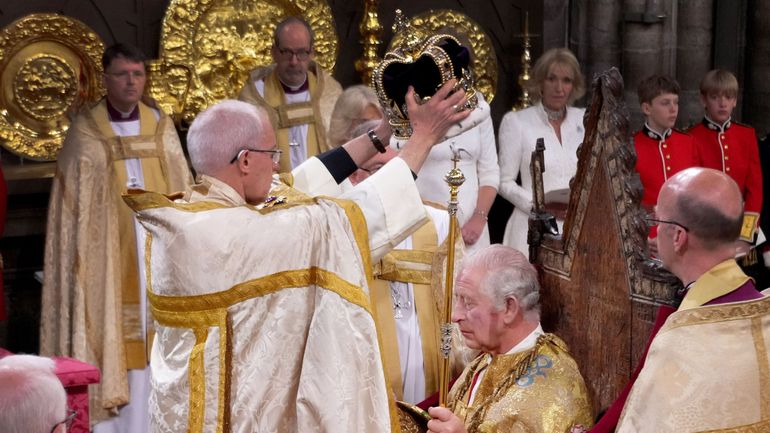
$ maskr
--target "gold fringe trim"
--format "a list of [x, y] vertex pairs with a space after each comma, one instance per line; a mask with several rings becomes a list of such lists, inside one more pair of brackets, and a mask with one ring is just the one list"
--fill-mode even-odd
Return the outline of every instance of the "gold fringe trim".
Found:
[[677, 311], [669, 317], [663, 327], [659, 332], [664, 332], [678, 327], [696, 324], [702, 324], [745, 319], [751, 319], [770, 314], [770, 297], [765, 297], [760, 299], [735, 303], [713, 305], [700, 307], [682, 311]]
[[770, 420], [770, 360], [769, 362], [762, 326], [762, 318], [756, 317], [751, 320], [752, 334], [754, 342], [754, 347], [756, 352], [759, 375], [760, 403], [760, 418], [764, 420]]

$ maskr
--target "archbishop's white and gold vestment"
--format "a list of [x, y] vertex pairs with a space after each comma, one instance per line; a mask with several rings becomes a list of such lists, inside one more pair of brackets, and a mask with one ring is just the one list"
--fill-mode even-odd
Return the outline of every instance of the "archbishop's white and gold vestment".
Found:
[[[152, 379], [150, 418], [152, 432], [389, 432], [398, 427], [383, 371], [377, 335], [369, 301], [367, 280], [372, 258], [376, 259], [425, 221], [425, 214], [408, 167], [398, 157], [349, 194], [360, 206], [351, 201], [303, 196], [293, 189], [274, 188], [272, 193], [286, 197], [288, 202], [259, 210], [246, 204], [237, 192], [218, 180], [206, 176], [181, 200], [174, 202], [154, 193], [127, 197], [149, 235], [147, 240], [150, 302], [157, 326], [151, 361]], [[297, 173], [295, 185], [304, 183], [305, 174]]]
[[[374, 264], [374, 278], [370, 291], [383, 350], [386, 374], [397, 400], [416, 405], [438, 390], [441, 311], [443, 307], [447, 249], [448, 245], [446, 240], [449, 229], [449, 216], [446, 209], [431, 203], [426, 203], [425, 208], [430, 219], [379, 261]], [[455, 376], [479, 353], [464, 346], [461, 336], [458, 331], [452, 341], [450, 364]], [[464, 246], [461, 233], [457, 229], [455, 247], [455, 261], [454, 270], [458, 269], [463, 256]]]
[[192, 179], [171, 118], [139, 103], [139, 135], [118, 137], [109, 120], [106, 99], [78, 115], [69, 129], [59, 156], [50, 198], [47, 225], [42, 301], [40, 350], [42, 354], [70, 356], [98, 366], [101, 371], [101, 384], [90, 387], [91, 419], [97, 421], [107, 417], [107, 410], [115, 409], [129, 401], [127, 369], [143, 369], [146, 365], [146, 351], [140, 312], [140, 290], [133, 214], [121, 198], [130, 182], [127, 161], [131, 160], [141, 166], [142, 184], [145, 189], [168, 193], [183, 190]]

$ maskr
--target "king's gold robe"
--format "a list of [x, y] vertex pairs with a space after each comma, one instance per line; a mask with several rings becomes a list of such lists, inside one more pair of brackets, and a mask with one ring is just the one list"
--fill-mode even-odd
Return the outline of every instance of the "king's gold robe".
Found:
[[[592, 411], [587, 388], [574, 360], [569, 354], [565, 343], [553, 334], [545, 334], [540, 336], [534, 348], [520, 352], [494, 356], [483, 354], [471, 363], [455, 383], [449, 394], [448, 407], [464, 422], [469, 433], [519, 432], [524, 433], [567, 433], [575, 425], [590, 427], [593, 423]], [[472, 404], [468, 406], [474, 378], [482, 368], [486, 369], [476, 391]]]
[[191, 178], [179, 140], [171, 119], [161, 112], [158, 120], [150, 107], [140, 104], [140, 135], [127, 137], [116, 136], [110, 124], [105, 100], [77, 116], [71, 125], [59, 156], [50, 197], [47, 226], [42, 300], [40, 354], [69, 356], [98, 366], [101, 371], [101, 384], [90, 387], [91, 419], [97, 421], [108, 417], [108, 412], [129, 401], [127, 369], [146, 367], [145, 336], [141, 333], [140, 291], [137, 268], [134, 216], [120, 197], [127, 190], [125, 159], [136, 158], [141, 162], [145, 188], [166, 193], [183, 190]]

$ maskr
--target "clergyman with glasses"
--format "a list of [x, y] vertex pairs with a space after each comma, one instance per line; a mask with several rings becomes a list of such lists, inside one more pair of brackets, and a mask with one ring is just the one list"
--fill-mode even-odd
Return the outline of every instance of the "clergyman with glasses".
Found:
[[7, 433], [67, 433], [78, 412], [67, 408], [67, 398], [65, 390], [55, 372], [55, 364], [52, 359], [31, 355], [13, 355], [0, 359], [0, 432]]
[[[669, 315], [650, 343], [644, 363], [625, 401], [617, 433], [638, 432], [770, 431], [770, 413], [767, 409], [770, 365], [770, 299], [759, 292], [753, 280], [744, 273], [735, 260], [742, 224], [744, 205], [738, 185], [726, 174], [709, 168], [688, 168], [669, 178], [659, 191], [653, 222], [658, 224], [658, 254], [663, 266], [681, 280], [684, 286], [683, 298], [676, 311]], [[603, 418], [599, 424], [612, 427]], [[612, 431], [603, 428], [596, 431]]]
[[[281, 152], [265, 111], [243, 101], [225, 100], [200, 113], [189, 129], [187, 140], [191, 161], [201, 180], [182, 197], [170, 198], [152, 192], [125, 196], [148, 233], [148, 298], [157, 324], [151, 359], [150, 430], [156, 431], [243, 431], [288, 432], [389, 432], [394, 424], [374, 320], [368, 298], [369, 267], [427, 219], [414, 180], [432, 146], [454, 125], [469, 114], [455, 107], [465, 97], [462, 90], [447, 96], [455, 83], [452, 79], [425, 104], [417, 105], [412, 89], [406, 96], [414, 133], [400, 154], [339, 199], [324, 187], [337, 185], [376, 153], [385, 151], [391, 133], [387, 121], [338, 148], [311, 158], [285, 178], [293, 187], [277, 184], [274, 175]], [[319, 189], [328, 197], [313, 197]]]
[[[138, 49], [124, 43], [106, 48], [102, 59], [106, 97], [94, 105], [81, 111], [69, 128], [59, 155], [49, 203], [45, 251], [40, 350], [42, 354], [72, 357], [96, 366], [101, 370], [101, 383], [91, 387], [91, 420], [122, 424], [122, 431], [146, 432], [146, 415], [126, 408], [129, 402], [146, 402], [147, 396], [135, 391], [146, 389], [146, 319], [142, 303], [144, 288], [140, 270], [143, 244], [136, 242], [135, 221], [130, 210], [120, 198], [128, 189], [142, 189], [168, 193], [183, 190], [192, 180], [173, 122], [164, 112], [142, 101], [146, 80], [145, 55]], [[137, 416], [116, 417], [122, 410]], [[94, 431], [102, 431], [98, 423]]]
[[274, 32], [271, 53], [275, 63], [252, 71], [240, 93], [239, 99], [266, 109], [275, 132], [278, 146], [282, 153], [280, 164], [280, 172], [288, 172], [295, 168], [308, 158], [328, 150], [327, 133], [334, 105], [342, 90], [340, 84], [328, 73], [319, 67], [314, 61], [314, 37], [313, 30], [306, 21], [296, 17], [288, 17], [277, 25]]

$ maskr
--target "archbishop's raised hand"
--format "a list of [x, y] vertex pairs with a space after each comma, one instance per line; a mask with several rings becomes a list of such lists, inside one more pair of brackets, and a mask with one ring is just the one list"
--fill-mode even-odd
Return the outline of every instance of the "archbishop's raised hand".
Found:
[[434, 145], [444, 136], [450, 127], [468, 117], [470, 111], [463, 108], [465, 100], [465, 91], [460, 89], [450, 94], [457, 81], [453, 79], [446, 82], [426, 103], [420, 104], [416, 100], [414, 88], [410, 86], [406, 96], [406, 101], [409, 119], [413, 130], [412, 137], [418, 139], [424, 139]]

